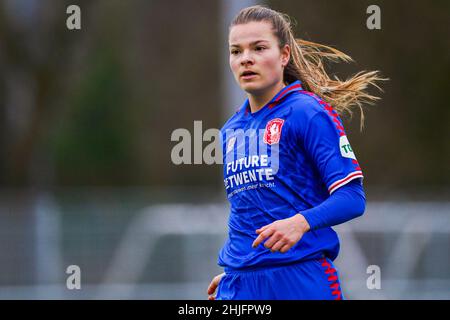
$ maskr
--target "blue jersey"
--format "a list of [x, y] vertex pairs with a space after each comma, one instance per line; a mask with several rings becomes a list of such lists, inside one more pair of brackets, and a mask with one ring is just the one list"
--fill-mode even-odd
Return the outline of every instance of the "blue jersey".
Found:
[[240, 269], [288, 264], [316, 258], [327, 257], [333, 260], [337, 257], [339, 249], [339, 240], [334, 230], [330, 226], [311, 230], [305, 234], [300, 241], [285, 253], [273, 252], [261, 245], [252, 249], [252, 244], [257, 236], [256, 230], [277, 220], [288, 218], [296, 214], [319, 205], [340, 187], [355, 179], [363, 179], [362, 171], [347, 138], [341, 119], [333, 108], [313, 93], [303, 90], [299, 80], [284, 88], [266, 105], [256, 112], [251, 113], [248, 100], [225, 124], [221, 130], [223, 157], [224, 184], [230, 205], [230, 214], [228, 224], [228, 238], [220, 252], [218, 261], [219, 265], [231, 269]]

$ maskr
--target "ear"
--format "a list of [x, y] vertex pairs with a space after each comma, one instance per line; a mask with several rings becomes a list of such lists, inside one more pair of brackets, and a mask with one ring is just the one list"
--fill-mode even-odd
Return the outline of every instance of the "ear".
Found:
[[281, 47], [281, 61], [283, 66], [286, 66], [288, 63], [290, 59], [290, 46], [287, 44], [286, 43], [282, 49]]

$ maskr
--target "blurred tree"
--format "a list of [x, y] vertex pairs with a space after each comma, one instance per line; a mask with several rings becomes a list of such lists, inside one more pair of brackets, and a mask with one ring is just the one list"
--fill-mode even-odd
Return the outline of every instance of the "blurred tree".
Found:
[[[202, 186], [222, 190], [220, 166], [193, 165], [176, 167], [170, 160], [170, 151], [175, 144], [170, 141], [171, 132], [179, 127], [193, 131], [193, 120], [202, 120], [204, 129], [223, 126], [220, 82], [223, 59], [220, 32], [220, 1], [198, 1], [180, 0], [173, 2], [137, 0], [53, 1], [18, 0], [0, 2], [0, 184], [4, 186], [27, 186], [49, 182], [56, 185], [113, 185]], [[356, 60], [356, 65], [329, 65], [331, 73], [343, 78], [360, 70], [379, 70], [391, 80], [383, 85], [382, 100], [374, 107], [366, 108], [367, 120], [364, 132], [360, 134], [357, 114], [346, 126], [366, 176], [367, 186], [401, 190], [449, 186], [450, 131], [448, 123], [450, 109], [445, 107], [446, 93], [450, 80], [450, 60], [447, 23], [450, 3], [442, 1], [431, 4], [421, 3], [378, 1], [381, 11], [381, 30], [368, 30], [366, 25], [368, 1], [353, 2], [349, 0], [305, 2], [282, 0], [267, 3], [274, 8], [287, 13], [298, 21], [295, 28], [298, 36], [333, 46], [346, 52]], [[67, 4], [79, 4], [82, 9], [82, 31], [68, 31], [65, 24]]]
[[[47, 151], [40, 149], [42, 140], [46, 135], [49, 125], [48, 121], [51, 117], [52, 111], [56, 108], [55, 97], [64, 92], [65, 86], [65, 71], [70, 64], [73, 45], [82, 37], [82, 33], [69, 35], [66, 26], [66, 8], [70, 1], [43, 1], [20, 0], [16, 1], [1, 1], [0, 6], [0, 42], [2, 46], [1, 64], [5, 70], [2, 74], [2, 81], [6, 90], [6, 94], [2, 96], [1, 104], [6, 115], [4, 126], [6, 132], [1, 149], [5, 150], [3, 179], [6, 184], [12, 186], [28, 185], [43, 182], [51, 176], [47, 164], [41, 165], [40, 161], [46, 161], [47, 157], [41, 155]], [[89, 1], [79, 1], [86, 9], [89, 5]]]
[[58, 129], [54, 131], [50, 143], [54, 148], [55, 163], [59, 184], [68, 185], [66, 184], [87, 185], [129, 183], [130, 149], [130, 128], [127, 122], [126, 97], [125, 87], [121, 73], [120, 64], [112, 51], [107, 48], [100, 48], [90, 58], [89, 66], [78, 83], [73, 86], [67, 103], [70, 107], [59, 124]]

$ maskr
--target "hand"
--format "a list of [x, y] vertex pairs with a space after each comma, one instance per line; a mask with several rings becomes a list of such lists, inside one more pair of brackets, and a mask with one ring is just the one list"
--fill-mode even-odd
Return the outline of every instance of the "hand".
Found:
[[207, 290], [208, 295], [208, 300], [215, 300], [215, 296], [213, 295], [215, 292], [221, 279], [225, 274], [226, 273], [222, 273], [214, 277], [209, 286]]
[[300, 240], [304, 234], [310, 230], [310, 226], [302, 214], [297, 214], [292, 217], [286, 219], [278, 220], [255, 231], [259, 235], [252, 244], [252, 248], [256, 248], [263, 240], [268, 239], [264, 244], [264, 246], [274, 252], [278, 251], [282, 253], [286, 252]]

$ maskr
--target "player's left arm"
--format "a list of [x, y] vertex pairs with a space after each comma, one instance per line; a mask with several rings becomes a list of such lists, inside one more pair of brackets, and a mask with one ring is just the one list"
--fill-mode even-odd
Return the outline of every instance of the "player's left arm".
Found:
[[332, 115], [322, 112], [318, 112], [305, 122], [298, 124], [298, 136], [304, 151], [315, 165], [321, 177], [322, 181], [331, 195], [323, 202], [317, 206], [299, 213], [292, 217], [276, 221], [257, 230], [258, 236], [252, 245], [256, 247], [265, 240], [264, 246], [274, 251], [285, 252], [298, 242], [307, 231], [336, 225], [362, 215], [365, 209], [365, 196], [362, 184], [363, 175], [343, 128], [342, 124], [336, 114]]
[[256, 247], [265, 240], [264, 246], [274, 252], [279, 251], [283, 253], [287, 251], [299, 241], [307, 231], [340, 224], [355, 218], [363, 214], [365, 209], [365, 195], [361, 184], [359, 180], [354, 180], [349, 183], [336, 190], [332, 195], [319, 205], [310, 209], [301, 212], [289, 218], [275, 221], [257, 230], [258, 236], [253, 243], [253, 247]]

